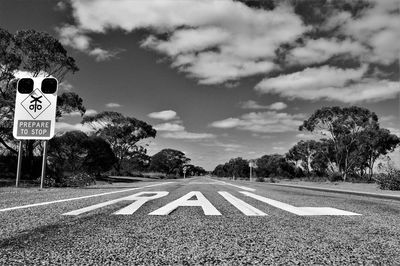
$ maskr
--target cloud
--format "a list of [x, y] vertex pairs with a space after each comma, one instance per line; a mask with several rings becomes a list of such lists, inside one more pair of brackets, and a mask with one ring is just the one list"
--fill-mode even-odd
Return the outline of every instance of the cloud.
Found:
[[196, 133], [184, 131], [177, 131], [173, 132], [170, 132], [162, 134], [162, 137], [167, 138], [174, 139], [193, 140], [199, 140], [204, 139], [215, 138], [215, 135], [207, 133]]
[[261, 105], [257, 103], [258, 102], [251, 100], [246, 101], [241, 103], [241, 108], [244, 109], [263, 109], [278, 110], [282, 110], [286, 108], [287, 108], [287, 104], [286, 104], [282, 102], [276, 102], [272, 104], [268, 105]]
[[171, 110], [164, 110], [166, 111], [154, 112], [153, 112], [147, 115], [151, 118], [163, 120], [170, 120], [178, 118], [177, 113], [175, 111]]
[[153, 127], [158, 131], [168, 131], [172, 132], [179, 131], [183, 131], [184, 129], [185, 128], [181, 125], [176, 123], [164, 123], [156, 125]]
[[89, 53], [88, 54], [94, 57], [97, 62], [110, 60], [110, 59], [114, 57], [119, 53], [115, 51], [108, 51], [101, 48], [94, 48], [93, 50], [89, 51]]
[[367, 50], [364, 46], [357, 42], [352, 41], [348, 39], [343, 40], [339, 40], [335, 38], [331, 39], [326, 39], [322, 38], [315, 40], [311, 39], [306, 41], [306, 43], [301, 47], [297, 47], [291, 50], [286, 56], [286, 60], [291, 64], [298, 64], [302, 65], [305, 64], [318, 63], [323, 62], [334, 56], [344, 54], [349, 54], [354, 57], [358, 57], [367, 52]]
[[71, 85], [68, 81], [64, 81], [60, 83], [59, 83], [58, 87], [59, 91], [64, 92], [68, 92], [72, 91], [74, 87], [73, 87], [72, 83]]
[[57, 133], [70, 131], [74, 131], [77, 130], [82, 131], [86, 133], [93, 131], [94, 130], [87, 125], [83, 125], [80, 123], [75, 124], [71, 124], [63, 122], [56, 122], [55, 127], [56, 134]]
[[[199, 140], [206, 139], [215, 138], [215, 135], [207, 133], [200, 133], [188, 132], [182, 124], [182, 120], [174, 120], [176, 121], [158, 124], [154, 126], [155, 129], [162, 132], [161, 137], [166, 138], [172, 139], [193, 140]], [[168, 121], [167, 120], [179, 119], [176, 112], [171, 110], [164, 110], [166, 111], [154, 112], [147, 115], [152, 118]]]
[[329, 19], [323, 27], [330, 29], [339, 28], [339, 34], [347, 36], [360, 43], [361, 43], [370, 48], [370, 52], [362, 59], [369, 62], [376, 62], [384, 64], [389, 64], [398, 60], [399, 56], [399, 47], [398, 42], [400, 38], [400, 21], [398, 0], [372, 0], [368, 2], [373, 6], [365, 11], [360, 15], [356, 17], [352, 17], [350, 13], [343, 11], [337, 13]]
[[305, 116], [304, 114], [297, 114], [279, 113], [275, 111], [268, 111], [266, 112], [253, 112], [243, 115], [239, 118], [229, 118], [211, 123], [210, 126], [212, 127], [224, 129], [234, 128], [247, 131], [262, 133], [276, 133], [292, 131], [298, 131], [298, 126], [302, 123]]
[[255, 89], [262, 93], [274, 93], [284, 97], [295, 98], [310, 100], [317, 100], [321, 99], [330, 100], [334, 100], [349, 103], [365, 101], [371, 102], [394, 98], [400, 91], [400, 87], [398, 82], [387, 80], [380, 80], [369, 78], [362, 78], [366, 71], [366, 66], [362, 66], [357, 69], [343, 69], [334, 67], [324, 66], [319, 68], [306, 68], [305, 70], [289, 74], [277, 76], [273, 78], [265, 79], [256, 85]]
[[87, 116], [93, 116], [97, 114], [98, 112], [96, 110], [92, 109], [87, 109], [84, 115]]
[[69, 46], [80, 51], [86, 51], [89, 49], [90, 45], [91, 38], [86, 35], [85, 35], [83, 31], [77, 27], [72, 25], [66, 25], [64, 26], [56, 29], [59, 35], [59, 39], [62, 44], [68, 46]]
[[113, 102], [105, 104], [106, 107], [109, 108], [117, 108], [122, 107], [122, 105], [118, 103], [114, 103]]
[[127, 32], [131, 32], [140, 29], [152, 29], [153, 34], [143, 40], [142, 46], [156, 51], [169, 57], [172, 62], [171, 66], [197, 79], [203, 84], [215, 84], [238, 80], [240, 78], [268, 72], [276, 68], [273, 60], [275, 56], [274, 50], [282, 44], [293, 41], [305, 32], [307, 28], [289, 5], [283, 3], [273, 10], [252, 9], [240, 2], [228, 0], [211, 0], [199, 1], [177, 0], [116, 1], [107, 0], [97, 1], [72, 0], [73, 13], [78, 25], [80, 32], [76, 33], [78, 38], [83, 33], [104, 33], [111, 29], [121, 29]]
[[63, 25], [65, 26], [56, 29], [57, 33], [58, 31], [60, 41], [63, 45], [68, 46], [94, 57], [96, 61], [105, 61], [114, 57], [119, 53], [116, 51], [108, 51], [101, 48], [92, 48], [90, 42], [91, 44], [91, 38], [87, 36], [86, 31], [83, 30], [75, 26], [69, 25]]

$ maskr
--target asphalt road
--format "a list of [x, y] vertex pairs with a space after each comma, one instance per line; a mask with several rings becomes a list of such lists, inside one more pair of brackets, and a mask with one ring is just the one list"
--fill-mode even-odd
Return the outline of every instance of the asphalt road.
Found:
[[0, 191], [0, 265], [197, 265], [201, 264], [254, 265], [400, 265], [400, 202], [359, 196], [271, 186], [263, 183], [250, 183], [229, 181], [223, 182], [202, 177], [183, 180], [169, 180], [165, 182], [137, 183], [121, 188], [25, 190]]

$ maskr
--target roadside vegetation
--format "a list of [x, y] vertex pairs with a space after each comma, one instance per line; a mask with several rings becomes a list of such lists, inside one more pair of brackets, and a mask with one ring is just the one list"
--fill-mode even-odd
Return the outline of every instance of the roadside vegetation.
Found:
[[[257, 176], [257, 180], [262, 181], [266, 178], [290, 178], [301, 178], [313, 181], [319, 180], [363, 182], [376, 182], [381, 189], [400, 190], [400, 170], [396, 168], [389, 158], [378, 166], [376, 164], [379, 159], [384, 159], [389, 152], [393, 152], [400, 143], [400, 138], [386, 129], [380, 127], [377, 114], [365, 108], [354, 106], [345, 108], [337, 107], [324, 107], [315, 111], [299, 128], [300, 131], [307, 131], [313, 139], [299, 141], [284, 155], [277, 154], [265, 155], [255, 160], [257, 167], [254, 172]], [[212, 174], [219, 177], [249, 177], [248, 161], [241, 158], [235, 158], [222, 165], [217, 165]], [[377, 174], [373, 169], [378, 169]]]
[[[86, 133], [79, 131], [61, 132], [49, 141], [47, 176], [44, 181], [46, 186], [83, 186], [95, 183], [96, 179], [105, 179], [109, 176], [129, 176], [159, 178], [174, 178], [183, 177], [184, 167], [188, 176], [203, 175], [207, 172], [203, 168], [189, 164], [190, 160], [182, 152], [169, 149], [163, 150], [151, 157], [147, 155], [146, 144], [140, 144], [142, 140], [156, 137], [156, 131], [150, 124], [132, 117], [128, 117], [116, 112], [105, 111], [91, 116], [85, 115], [86, 109], [80, 96], [74, 92], [68, 91], [62, 91], [58, 94], [56, 117], [57, 121], [70, 114], [78, 112], [82, 117], [82, 124], [91, 128], [90, 132]], [[16, 85], [18, 80], [17, 75], [23, 71], [35, 77], [42, 75], [55, 76], [61, 83], [66, 74], [73, 74], [79, 70], [73, 58], [69, 56], [67, 52], [59, 41], [47, 33], [33, 30], [25, 30], [12, 34], [5, 30], [0, 28], [0, 177], [0, 186], [14, 184], [17, 165], [18, 141], [13, 138], [12, 132], [15, 104]], [[27, 140], [23, 142], [22, 183], [35, 184], [39, 183], [41, 172], [41, 156], [43, 152], [42, 141]]]

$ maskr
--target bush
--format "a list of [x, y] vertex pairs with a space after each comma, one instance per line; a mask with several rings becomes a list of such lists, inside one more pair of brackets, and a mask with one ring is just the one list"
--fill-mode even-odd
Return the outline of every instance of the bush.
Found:
[[393, 169], [395, 170], [393, 171], [388, 173], [384, 173], [378, 174], [378, 175], [375, 180], [378, 185], [379, 188], [383, 190], [400, 190], [400, 170]]
[[328, 175], [328, 180], [331, 182], [335, 182], [344, 180], [343, 179], [341, 173], [337, 172], [333, 172]]
[[258, 182], [264, 182], [264, 177], [256, 177], [255, 181]]
[[387, 157], [383, 159], [384, 163], [379, 163], [378, 168], [378, 170], [381, 172], [374, 178], [380, 189], [387, 190], [400, 190], [400, 170], [396, 168], [393, 162], [390, 158], [391, 157]]
[[95, 178], [93, 176], [86, 173], [77, 173], [79, 174], [74, 174], [70, 176], [66, 177], [63, 177], [59, 185], [63, 187], [79, 187], [91, 185], [96, 183], [95, 180]]

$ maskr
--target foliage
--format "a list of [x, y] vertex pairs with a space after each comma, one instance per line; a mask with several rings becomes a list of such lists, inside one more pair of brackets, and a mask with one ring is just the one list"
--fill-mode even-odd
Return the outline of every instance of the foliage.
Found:
[[381, 163], [378, 168], [382, 172], [380, 173], [379, 173], [375, 179], [377, 184], [380, 189], [387, 190], [400, 190], [400, 170], [395, 167], [393, 163], [389, 158], [385, 163]]
[[282, 155], [276, 154], [271, 155], [265, 155], [258, 159], [257, 160], [257, 167], [256, 171], [258, 176], [267, 177], [284, 177], [293, 178], [295, 175], [295, 167], [293, 163], [288, 162], [288, 160]]
[[249, 162], [246, 160], [240, 157], [236, 158], [234, 158], [229, 160], [229, 162], [228, 162], [223, 165], [219, 165], [213, 170], [212, 174], [219, 177], [230, 177], [234, 178], [241, 177], [249, 177], [250, 173], [249, 166]]
[[380, 129], [377, 115], [365, 108], [353, 106], [344, 108], [338, 107], [324, 107], [316, 111], [300, 126], [299, 130], [306, 130], [324, 135], [329, 138], [325, 142], [326, 146], [321, 150], [326, 150], [326, 156], [320, 157], [327, 159], [331, 165], [331, 169], [336, 169], [341, 175], [344, 181], [349, 176], [364, 176], [366, 171], [365, 169], [369, 169], [369, 178], [372, 178], [374, 164], [377, 158], [393, 150], [400, 143], [400, 139], [396, 136], [391, 134], [388, 130]]
[[[121, 173], [123, 161], [133, 159], [139, 160], [141, 159], [148, 160], [143, 154], [146, 154], [146, 149], [138, 142], [144, 139], [156, 136], [156, 130], [150, 125], [143, 121], [136, 119], [137, 118], [126, 117], [119, 113], [106, 111], [107, 112], [102, 112], [94, 116], [88, 116], [83, 118], [82, 123], [90, 126], [94, 130], [94, 134], [106, 140], [110, 145], [117, 159], [114, 167], [117, 173]], [[145, 164], [144, 160], [142, 163]]]
[[[14, 114], [14, 110], [16, 87], [16, 81], [15, 74], [19, 71], [24, 71], [34, 77], [41, 75], [56, 77], [60, 81], [68, 72], [75, 73], [78, 69], [73, 58], [68, 56], [67, 52], [59, 41], [46, 33], [33, 30], [27, 30], [19, 31], [14, 35], [5, 30], [0, 27], [0, 140], [1, 148], [12, 154], [17, 154], [17, 144], [12, 135], [12, 126]], [[62, 94], [59, 98], [61, 102], [57, 107], [57, 114], [59, 118], [64, 114], [75, 111], [83, 113], [85, 109], [79, 96], [71, 92]], [[23, 145], [24, 155], [27, 159], [29, 168], [28, 172], [32, 172], [34, 165], [34, 155], [40, 153], [41, 147], [38, 141], [29, 140]]]
[[88, 136], [84, 133], [80, 131], [70, 131], [54, 138], [49, 141], [49, 149], [48, 153], [49, 167], [49, 172], [56, 182], [61, 184], [66, 176], [74, 175], [80, 172], [84, 172], [93, 175], [97, 175], [110, 169], [115, 161], [115, 157], [108, 143], [98, 137]]
[[91, 185], [96, 183], [95, 180], [95, 178], [91, 175], [87, 173], [83, 172], [79, 173], [76, 173], [70, 176], [66, 177], [63, 178], [59, 184], [62, 187], [79, 187]]
[[183, 166], [188, 163], [190, 159], [186, 157], [184, 153], [180, 151], [171, 149], [164, 149], [159, 152], [155, 154], [151, 157], [150, 170], [164, 173], [168, 175], [174, 174], [179, 175], [182, 171]]

